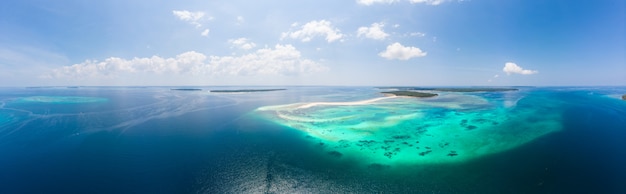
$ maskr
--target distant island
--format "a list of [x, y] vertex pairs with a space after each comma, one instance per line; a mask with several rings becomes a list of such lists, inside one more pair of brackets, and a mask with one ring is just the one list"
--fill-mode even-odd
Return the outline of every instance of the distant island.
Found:
[[232, 90], [210, 90], [210, 92], [215, 93], [230, 93], [247, 92], [263, 92], [276, 91], [287, 90], [285, 89], [236, 89]]
[[420, 92], [416, 91], [427, 91], [450, 92], [493, 92], [516, 91], [520, 90], [516, 88], [501, 88], [481, 87], [483, 88], [476, 87], [472, 87], [446, 88], [448, 87], [440, 88], [414, 87], [376, 87], [379, 89], [383, 89], [398, 90], [396, 91], [392, 91], [380, 92], [386, 94], [391, 94], [397, 96], [420, 97], [420, 98], [427, 97], [431, 97], [438, 96], [438, 94], [432, 93]]
[[174, 88], [170, 90], [183, 91], [200, 91], [203, 89], [193, 88]]
[[438, 96], [438, 94], [429, 93], [410, 91], [390, 91], [388, 92], [382, 92], [380, 93], [387, 94], [391, 94], [397, 96], [402, 96], [417, 97], [422, 98], [427, 97], [431, 97]]
[[513, 91], [517, 91], [520, 89], [514, 88], [493, 88], [489, 87], [477, 88], [472, 87], [462, 88], [464, 87], [458, 88], [439, 88], [407, 87], [378, 87], [378, 89], [393, 89], [405, 91], [410, 90], [428, 90], [432, 91], [449, 92], [492, 92]]
[[626, 100], [626, 94], [625, 94], [623, 95], [622, 96], [622, 100]]

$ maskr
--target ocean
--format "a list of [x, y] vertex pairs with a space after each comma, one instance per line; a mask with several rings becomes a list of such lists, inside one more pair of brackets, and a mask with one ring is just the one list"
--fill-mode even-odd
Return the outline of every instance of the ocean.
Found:
[[208, 90], [249, 89], [265, 89], [260, 87], [189, 87], [203, 90], [170, 90], [178, 87], [64, 87], [0, 88], [0, 193], [626, 193], [626, 101], [620, 99], [626, 92], [626, 87], [516, 87], [517, 91], [470, 92], [437, 92], [439, 96], [428, 98], [386, 97], [380, 93], [383, 89], [372, 87], [279, 87], [287, 90], [254, 92], [212, 93]]

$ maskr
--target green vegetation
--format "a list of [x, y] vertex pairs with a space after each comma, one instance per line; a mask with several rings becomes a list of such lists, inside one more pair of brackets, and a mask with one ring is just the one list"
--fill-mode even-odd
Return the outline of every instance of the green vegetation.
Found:
[[381, 93], [388, 94], [392, 94], [398, 96], [405, 96], [414, 97], [418, 97], [422, 98], [423, 97], [431, 97], [438, 96], [438, 94], [428, 93], [421, 92], [407, 91], [390, 91], [388, 92], [383, 92]]
[[494, 92], [513, 91], [518, 91], [518, 89], [514, 88], [435, 88], [434, 90], [438, 91], [447, 92]]
[[492, 92], [513, 91], [517, 91], [520, 89], [514, 88], [497, 88], [485, 87], [481, 88], [475, 87], [471, 87], [451, 88], [433, 88], [413, 87], [377, 87], [380, 89], [386, 89], [407, 90], [427, 90], [445, 92]]
[[274, 91], [287, 90], [285, 89], [238, 89], [234, 90], [210, 90], [210, 92], [215, 93], [227, 93], [244, 92], [263, 92]]

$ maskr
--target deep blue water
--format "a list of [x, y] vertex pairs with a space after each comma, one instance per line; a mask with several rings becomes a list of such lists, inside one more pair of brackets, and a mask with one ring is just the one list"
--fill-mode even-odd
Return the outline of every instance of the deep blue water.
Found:
[[[376, 89], [368, 87], [289, 87], [284, 91], [235, 94], [210, 94], [205, 89], [228, 89], [221, 87], [202, 87], [205, 91], [173, 91], [166, 87], [126, 88], [105, 87], [83, 87], [79, 88], [0, 88], [0, 193], [304, 193], [308, 192], [319, 193], [513, 193], [626, 193], [626, 102], [617, 98], [626, 92], [626, 87], [603, 87], [587, 88], [577, 87], [521, 88], [523, 92], [561, 102], [562, 106], [548, 111], [559, 111], [563, 116], [563, 130], [549, 134], [515, 149], [483, 157], [465, 163], [412, 166], [372, 166], [365, 168], [353, 165], [355, 161], [341, 160], [330, 157], [301, 132], [259, 118], [251, 112], [262, 106], [301, 102], [326, 101], [339, 98], [343, 100], [360, 100], [379, 96]], [[106, 101], [82, 103], [23, 102], [18, 99], [34, 96], [73, 96], [106, 98]], [[523, 97], [517, 106], [532, 106], [539, 101], [525, 102]], [[476, 93], [497, 98], [501, 93]]]

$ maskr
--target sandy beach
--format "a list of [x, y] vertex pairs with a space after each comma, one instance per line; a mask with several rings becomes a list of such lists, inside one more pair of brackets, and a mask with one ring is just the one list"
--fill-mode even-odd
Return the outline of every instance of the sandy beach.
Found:
[[394, 98], [397, 98], [397, 96], [385, 96], [387, 97], [383, 97], [366, 100], [361, 101], [347, 102], [316, 102], [308, 103], [297, 107], [294, 109], [303, 109], [310, 108], [315, 106], [326, 105], [345, 106], [360, 105], [364, 105], [372, 103], [377, 101]]

